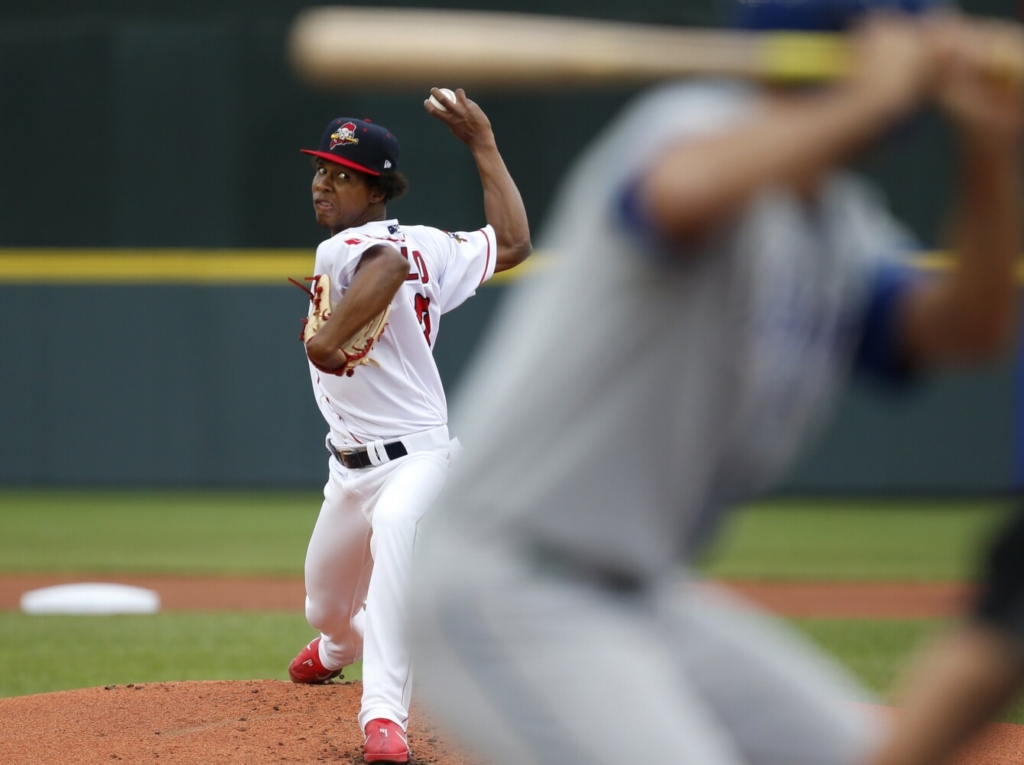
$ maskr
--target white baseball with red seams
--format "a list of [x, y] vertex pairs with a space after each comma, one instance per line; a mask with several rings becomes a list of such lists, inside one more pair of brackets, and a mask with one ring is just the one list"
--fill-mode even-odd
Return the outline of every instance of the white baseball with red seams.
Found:
[[[439, 88], [439, 89], [446, 99], [452, 103], [457, 103], [457, 99], [455, 93], [451, 90], [447, 88]], [[447, 111], [446, 106], [431, 94], [429, 100], [434, 106], [442, 111]]]

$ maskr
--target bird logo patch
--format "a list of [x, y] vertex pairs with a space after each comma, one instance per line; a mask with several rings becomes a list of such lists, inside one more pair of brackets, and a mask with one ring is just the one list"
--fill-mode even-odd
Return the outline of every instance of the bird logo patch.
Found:
[[355, 137], [356, 125], [350, 121], [341, 125], [336, 132], [332, 133], [330, 137], [331, 139], [329, 150], [333, 150], [336, 146], [348, 144], [359, 144], [359, 139]]

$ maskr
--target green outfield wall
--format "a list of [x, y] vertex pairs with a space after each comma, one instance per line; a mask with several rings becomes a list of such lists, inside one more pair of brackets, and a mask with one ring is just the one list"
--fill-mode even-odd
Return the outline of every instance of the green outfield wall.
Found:
[[[301, 3], [284, 1], [41, 1], [0, 7], [0, 417], [0, 485], [315, 486], [324, 478], [323, 424], [313, 404], [297, 334], [305, 298], [278, 275], [302, 276], [322, 233], [315, 227], [309, 201], [310, 167], [297, 150], [315, 144], [326, 122], [336, 116], [370, 117], [398, 134], [411, 193], [389, 210], [402, 220], [454, 230], [479, 227], [483, 214], [475, 168], [467, 150], [422, 110], [423, 92], [349, 90], [333, 93], [316, 92], [293, 79], [284, 59], [284, 34]], [[905, 400], [859, 387], [844, 401], [837, 421], [789, 484], [794, 491], [1004, 491], [1016, 486], [1020, 472], [1016, 369], [1011, 361], [995, 369], [937, 380]], [[470, 93], [490, 115], [503, 153], [522, 191], [538, 242], [561, 176], [588, 141], [636, 92], [621, 87], [583, 91]], [[952, 142], [942, 122], [928, 113], [900, 129], [861, 169], [884, 187], [896, 212], [929, 250], [941, 248], [951, 190]], [[569, 14], [662, 23], [710, 24], [713, 2], [692, 3], [531, 0], [499, 3], [445, 3], [449, 7]], [[508, 283], [483, 288], [475, 299], [445, 318], [436, 354], [445, 382], [453, 388]], [[1012, 16], [1015, 4], [967, 3], [970, 11]], [[386, 4], [437, 6], [429, 1]]]
[[[291, 285], [155, 284], [0, 284], [0, 326], [5, 327], [2, 354], [4, 396], [0, 400], [0, 486], [317, 486], [325, 476], [324, 424], [312, 398], [305, 359], [297, 336], [307, 300]], [[896, 393], [861, 384], [853, 386], [835, 421], [788, 486], [799, 492], [1000, 492], [1014, 486], [1016, 372], [1010, 363], [988, 371], [954, 374], [922, 385], [912, 393]], [[463, 366], [478, 343], [508, 284], [483, 287], [473, 299], [445, 317], [435, 355], [448, 390], [456, 391]]]

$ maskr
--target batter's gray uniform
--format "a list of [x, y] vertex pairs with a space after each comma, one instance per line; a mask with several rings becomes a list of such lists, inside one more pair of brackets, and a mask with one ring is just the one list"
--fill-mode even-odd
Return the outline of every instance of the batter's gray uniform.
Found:
[[636, 177], [672, 144], [748, 118], [756, 93], [742, 84], [707, 83], [666, 86], [647, 95], [606, 131], [571, 174], [544, 243], [559, 259], [553, 271], [528, 281], [510, 299], [453, 411], [468, 448], [422, 536], [417, 623], [422, 688], [446, 721], [491, 759], [508, 765], [639, 762], [708, 765], [857, 763], [874, 737], [873, 715], [851, 702], [866, 698], [839, 670], [781, 625], [731, 597], [691, 580], [687, 566], [729, 507], [756, 496], [775, 482], [818, 428], [855, 364], [893, 376], [891, 314], [910, 271], [900, 262], [912, 243], [868, 184], [840, 173], [825, 181], [818, 204], [810, 210], [785, 190], [765, 189], [734, 219], [680, 256], [646, 227], [630, 193]]

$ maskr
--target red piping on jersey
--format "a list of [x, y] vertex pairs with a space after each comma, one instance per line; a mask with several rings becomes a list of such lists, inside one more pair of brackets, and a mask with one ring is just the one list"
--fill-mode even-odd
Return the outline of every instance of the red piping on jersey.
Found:
[[478, 230], [480, 232], [484, 234], [487, 245], [487, 253], [485, 263], [485, 268], [483, 276], [478, 284], [482, 285], [486, 279], [488, 274], [491, 255], [491, 246], [489, 237], [487, 237], [483, 228]]

